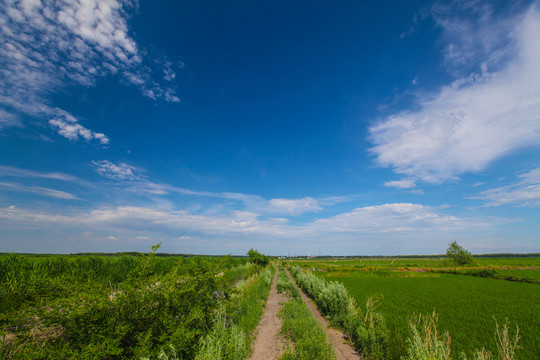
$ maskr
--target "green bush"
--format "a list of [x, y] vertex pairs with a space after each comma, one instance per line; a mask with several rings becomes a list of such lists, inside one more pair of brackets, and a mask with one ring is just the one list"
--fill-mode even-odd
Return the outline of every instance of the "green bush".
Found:
[[459, 266], [470, 265], [474, 265], [474, 260], [470, 252], [469, 252], [462, 247], [455, 241], [448, 245], [449, 246], [447, 250], [446, 255], [449, 261], [454, 264]]

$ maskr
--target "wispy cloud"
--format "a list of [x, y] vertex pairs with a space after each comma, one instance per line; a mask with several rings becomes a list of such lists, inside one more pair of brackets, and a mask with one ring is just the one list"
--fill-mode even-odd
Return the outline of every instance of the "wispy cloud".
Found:
[[414, 181], [410, 179], [404, 179], [402, 180], [392, 181], [388, 181], [383, 184], [386, 187], [393, 187], [401, 189], [410, 189], [415, 187], [416, 185], [415, 181]]
[[[505, 36], [502, 42], [486, 45], [485, 54], [481, 56], [483, 63], [481, 71], [459, 79], [435, 93], [422, 97], [417, 111], [406, 110], [392, 115], [372, 125], [369, 130], [374, 146], [370, 150], [379, 165], [393, 168], [396, 173], [403, 174], [412, 179], [432, 183], [438, 183], [456, 178], [463, 173], [480, 171], [495, 160], [513, 151], [540, 144], [540, 67], [537, 62], [540, 57], [540, 43], [537, 38], [540, 31], [540, 15], [537, 7], [532, 7], [525, 15], [503, 20], [494, 19], [487, 14], [480, 23], [482, 28], [475, 29], [471, 36], [468, 26], [459, 26], [454, 23], [439, 20], [446, 33], [451, 33], [455, 43], [458, 37], [473, 42], [459, 45], [463, 50], [459, 54], [447, 55], [450, 59], [469, 62], [479, 55], [468, 51], [482, 45], [487, 36], [490, 42], [497, 41], [498, 35], [489, 30], [504, 22], [503, 29], [511, 29], [512, 38]], [[490, 72], [487, 63], [496, 66], [496, 71]], [[506, 60], [508, 53], [515, 55]]]
[[300, 199], [282, 199], [276, 198], [268, 201], [269, 209], [281, 213], [287, 213], [291, 215], [299, 215], [306, 212], [316, 212], [322, 210], [322, 209], [317, 200], [313, 198], [309, 197], [305, 197]]
[[478, 195], [470, 198], [486, 201], [486, 206], [514, 205], [523, 206], [540, 206], [540, 168], [536, 168], [518, 176], [518, 180], [513, 184], [506, 186], [490, 189], [483, 191]]
[[143, 179], [143, 176], [140, 174], [144, 171], [137, 167], [133, 166], [123, 163], [115, 164], [107, 160], [103, 160], [99, 161], [92, 161], [92, 164], [96, 167], [96, 171], [101, 175], [107, 178], [117, 180], [136, 180]]
[[[120, 0], [92, 0], [88, 1], [68, 0], [44, 0], [40, 1], [25, 0], [21, 1], [5, 1], [0, 4], [0, 36], [2, 40], [0, 47], [1, 78], [0, 87], [0, 103], [5, 109], [0, 115], [0, 127], [20, 124], [17, 114], [25, 114], [44, 119], [63, 136], [75, 140], [81, 137], [87, 140], [96, 139], [102, 144], [109, 142], [105, 135], [88, 130], [74, 117], [69, 118], [66, 112], [55, 107], [49, 100], [50, 95], [65, 85], [93, 86], [98, 78], [115, 74], [125, 83], [140, 88], [143, 94], [150, 98], [175, 102], [179, 100], [173, 87], [160, 85], [152, 75], [149, 67], [144, 65], [143, 52], [128, 34], [127, 11], [133, 8], [132, 2]], [[169, 79], [173, 77], [172, 67], [168, 66]]]
[[285, 219], [276, 218], [262, 219], [259, 214], [247, 211], [234, 211], [227, 214], [210, 216], [181, 210], [177, 211], [168, 211], [144, 207], [125, 206], [92, 210], [71, 214], [45, 213], [11, 207], [0, 209], [0, 220], [7, 221], [14, 225], [78, 228], [83, 232], [89, 225], [95, 230], [123, 233], [130, 232], [136, 233], [141, 229], [168, 234], [186, 233], [204, 235], [234, 236], [243, 235], [294, 239], [303, 242], [307, 236], [312, 239], [329, 239], [338, 237], [352, 241], [358, 240], [358, 236], [413, 233], [421, 232], [423, 237], [426, 233], [432, 234], [451, 233], [488, 226], [483, 221], [439, 214], [437, 209], [419, 204], [396, 203], [354, 209], [353, 211], [299, 225], [288, 225]]
[[4, 177], [27, 178], [48, 179], [77, 184], [84, 187], [89, 188], [94, 188], [95, 185], [86, 180], [80, 178], [69, 174], [58, 172], [43, 172], [32, 170], [19, 168], [10, 166], [0, 165], [0, 176]]
[[320, 205], [330, 205], [340, 202], [347, 201], [347, 197], [338, 197], [324, 198], [320, 200], [310, 197], [306, 197], [294, 199], [276, 198], [268, 200], [263, 197], [258, 195], [228, 192], [214, 192], [193, 190], [174, 186], [167, 184], [162, 184], [154, 183], [145, 176], [142, 175], [143, 169], [124, 163], [116, 163], [106, 160], [92, 162], [99, 174], [107, 178], [123, 182], [125, 191], [141, 194], [157, 195], [178, 194], [197, 197], [202, 197], [235, 201], [243, 204], [247, 210], [266, 214], [284, 214], [296, 216], [311, 212], [317, 212], [323, 209]]
[[28, 186], [18, 183], [4, 182], [0, 182], [0, 189], [9, 190], [7, 191], [14, 192], [12, 191], [30, 193], [41, 196], [57, 198], [57, 199], [74, 200], [80, 200], [77, 196], [73, 195], [73, 194], [58, 190], [43, 187], [35, 186]]

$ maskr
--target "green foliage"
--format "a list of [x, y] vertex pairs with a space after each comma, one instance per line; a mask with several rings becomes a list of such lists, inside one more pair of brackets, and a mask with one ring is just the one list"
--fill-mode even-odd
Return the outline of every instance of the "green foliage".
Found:
[[249, 340], [244, 331], [236, 326], [227, 316], [222, 306], [218, 311], [214, 320], [214, 324], [210, 333], [202, 340], [199, 351], [194, 360], [212, 360], [216, 359], [227, 360], [241, 360], [246, 358], [249, 354]]
[[277, 292], [282, 293], [289, 297], [289, 298], [300, 299], [301, 297], [300, 293], [296, 286], [292, 282], [285, 272], [284, 268], [280, 264], [279, 269], [277, 287]]
[[329, 282], [308, 272], [303, 272], [298, 266], [291, 271], [298, 284], [316, 303], [322, 314], [330, 318], [333, 323], [347, 333], [356, 348], [369, 358], [374, 360], [385, 359], [389, 357], [388, 331], [382, 314], [375, 312], [376, 308], [375, 304], [372, 299], [368, 301], [365, 314], [358, 308], [355, 301], [349, 294], [346, 288], [341, 284], [337, 282]]
[[283, 304], [279, 314], [282, 320], [282, 332], [286, 337], [294, 342], [294, 350], [288, 349], [280, 359], [283, 360], [331, 360], [336, 358], [331, 343], [326, 338], [326, 332], [314, 318], [305, 303], [300, 299], [293, 299]]
[[455, 241], [448, 245], [449, 246], [446, 252], [446, 256], [450, 262], [454, 264], [459, 266], [470, 265], [474, 264], [474, 260], [470, 252], [469, 252], [462, 247]]
[[[155, 255], [159, 246], [155, 246], [147, 256], [100, 257], [96, 256], [45, 256], [39, 257], [15, 255], [0, 256], [0, 301], [2, 312], [0, 316], [0, 353], [2, 358], [27, 359], [62, 358], [93, 359], [129, 359], [143, 356], [172, 356], [167, 345], [174, 344], [176, 357], [180, 359], [193, 359], [197, 352], [199, 343], [212, 327], [215, 311], [232, 296], [221, 274], [230, 271], [237, 261], [230, 262], [224, 258], [162, 258]], [[250, 270], [243, 270], [238, 273], [246, 274]]]
[[201, 341], [199, 350], [195, 358], [197, 360], [212, 360], [216, 359], [229, 360], [241, 360], [246, 358], [250, 352], [250, 345], [253, 339], [254, 330], [258, 324], [264, 309], [264, 305], [272, 283], [273, 271], [270, 267], [254, 275], [246, 281], [238, 283], [238, 292], [232, 296], [229, 306], [229, 311], [226, 311], [225, 307], [220, 307], [216, 314], [211, 332]]
[[262, 267], [263, 267], [267, 266], [270, 260], [269, 257], [266, 256], [253, 249], [250, 249], [247, 254], [250, 258], [250, 262], [258, 265]]

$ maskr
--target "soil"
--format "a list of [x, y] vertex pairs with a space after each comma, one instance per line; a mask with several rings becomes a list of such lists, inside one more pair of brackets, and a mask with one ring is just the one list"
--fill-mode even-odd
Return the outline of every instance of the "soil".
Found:
[[283, 352], [285, 348], [284, 338], [279, 334], [281, 327], [281, 321], [278, 314], [282, 303], [286, 302], [287, 298], [283, 295], [277, 293], [277, 285], [278, 271], [277, 268], [275, 274], [266, 305], [263, 317], [257, 328], [257, 334], [253, 348], [254, 350], [250, 360], [268, 360], [277, 359]]

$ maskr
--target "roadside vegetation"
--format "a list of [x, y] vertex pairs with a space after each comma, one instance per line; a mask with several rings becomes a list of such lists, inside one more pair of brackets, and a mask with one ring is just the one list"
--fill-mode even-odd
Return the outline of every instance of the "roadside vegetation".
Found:
[[327, 338], [326, 332], [313, 316], [310, 310], [301, 298], [298, 290], [291, 281], [281, 266], [278, 277], [278, 292], [286, 294], [291, 299], [283, 304], [280, 311], [280, 315], [282, 322], [282, 327], [281, 331], [287, 340], [293, 343], [293, 346], [288, 347], [280, 358], [280, 360], [332, 360], [336, 358], [331, 343]]
[[217, 359], [228, 360], [239, 360], [246, 359], [250, 353], [255, 329], [264, 310], [264, 305], [271, 286], [275, 269], [274, 267], [269, 267], [245, 281], [240, 282], [237, 286], [237, 292], [228, 303], [228, 310], [221, 306], [216, 313], [214, 320], [214, 324], [209, 334], [205, 336], [200, 345], [200, 349], [195, 358], [197, 360], [213, 360]]
[[[240, 359], [248, 357], [252, 331], [257, 325], [272, 278], [272, 269], [246, 263], [248, 259], [236, 259], [229, 257], [156, 257], [157, 244], [149, 254], [137, 256], [26, 256], [10, 254], [0, 257], [0, 359], [43, 359], [47, 358], [84, 359], [134, 359], [149, 358], [204, 359], [204, 348], [219, 348], [219, 343], [227, 345], [223, 352], [232, 356], [222, 359]], [[209, 339], [221, 339], [213, 343]]]
[[292, 274], [298, 284], [308, 296], [312, 298], [323, 315], [329, 318], [333, 324], [347, 334], [350, 340], [356, 348], [368, 358], [373, 360], [386, 359], [389, 357], [388, 334], [383, 316], [377, 312], [376, 300], [369, 299], [366, 304], [366, 309], [364, 310], [357, 306], [356, 301], [349, 294], [343, 284], [334, 281], [329, 282], [322, 278], [316, 276], [310, 272], [304, 272], [298, 267], [292, 268]]

